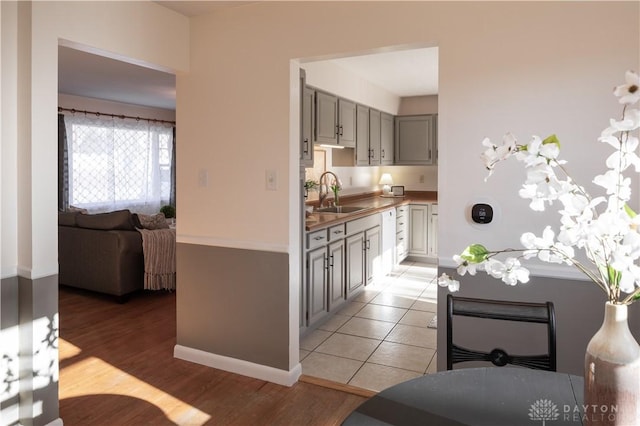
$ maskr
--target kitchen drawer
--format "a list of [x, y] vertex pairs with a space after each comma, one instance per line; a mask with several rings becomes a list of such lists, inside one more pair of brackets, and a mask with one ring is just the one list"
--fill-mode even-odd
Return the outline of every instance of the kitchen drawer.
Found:
[[409, 219], [408, 216], [403, 216], [401, 217], [397, 217], [396, 220], [396, 232], [405, 231], [403, 232], [408, 232]]
[[337, 225], [330, 227], [328, 231], [329, 233], [328, 237], [329, 241], [334, 241], [345, 238], [345, 224], [339, 224], [341, 225]]
[[311, 232], [307, 234], [307, 249], [310, 250], [326, 245], [328, 241], [327, 233], [327, 229], [323, 229], [317, 231]]
[[352, 235], [358, 232], [362, 232], [368, 229], [372, 228], [381, 224], [381, 216], [378, 214], [373, 214], [368, 216], [348, 222], [346, 224], [346, 229], [347, 235]]
[[402, 215], [406, 215], [408, 212], [408, 207], [409, 206], [406, 205], [397, 207], [396, 208], [397, 217], [398, 217]]

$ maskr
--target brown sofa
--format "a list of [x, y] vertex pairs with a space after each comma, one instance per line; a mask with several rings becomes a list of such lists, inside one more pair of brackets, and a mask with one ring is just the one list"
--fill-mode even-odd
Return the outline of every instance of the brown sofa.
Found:
[[85, 214], [77, 212], [60, 212], [58, 218], [59, 284], [116, 296], [120, 302], [125, 301], [128, 294], [144, 288], [144, 261], [141, 234], [135, 229], [133, 216], [128, 209], [99, 214]]

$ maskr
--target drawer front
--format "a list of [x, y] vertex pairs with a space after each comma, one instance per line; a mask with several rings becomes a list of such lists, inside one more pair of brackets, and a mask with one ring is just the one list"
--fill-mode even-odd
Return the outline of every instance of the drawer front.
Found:
[[326, 245], [328, 241], [327, 234], [327, 229], [324, 229], [312, 232], [307, 234], [307, 249], [309, 250], [317, 248]]
[[408, 242], [405, 237], [409, 234], [402, 231], [401, 231], [396, 234], [396, 253], [398, 258], [404, 258], [408, 252]]
[[396, 209], [397, 217], [404, 216], [407, 214], [408, 210], [408, 206], [398, 206], [400, 207], [396, 207]]
[[396, 220], [396, 231], [397, 233], [402, 232], [408, 233], [409, 220], [408, 215], [407, 216], [397, 217]]
[[330, 241], [334, 241], [345, 238], [345, 232], [346, 234], [345, 228], [345, 224], [341, 224], [339, 225], [333, 226], [329, 228], [328, 240]]
[[381, 218], [380, 214], [372, 214], [372, 215], [351, 221], [346, 223], [346, 231], [347, 235], [352, 235], [358, 232], [361, 232], [373, 227], [381, 225]]

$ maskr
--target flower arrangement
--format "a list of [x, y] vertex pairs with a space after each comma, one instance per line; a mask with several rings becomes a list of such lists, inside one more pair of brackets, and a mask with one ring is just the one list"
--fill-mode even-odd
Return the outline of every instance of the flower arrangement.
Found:
[[[602, 131], [598, 141], [612, 146], [615, 150], [606, 160], [607, 172], [594, 177], [593, 183], [604, 190], [604, 195], [593, 197], [572, 179], [565, 167], [566, 161], [560, 159], [560, 142], [555, 135], [542, 139], [534, 135], [527, 145], [520, 144], [512, 134], [505, 134], [501, 145], [496, 145], [486, 138], [481, 143], [487, 148], [481, 156], [489, 172], [488, 179], [497, 164], [513, 157], [524, 164], [527, 176], [519, 192], [520, 197], [531, 200], [529, 206], [533, 211], [541, 211], [557, 202], [561, 203], [559, 233], [548, 225], [539, 237], [528, 231], [521, 236], [520, 241], [523, 247], [518, 249], [490, 250], [480, 244], [473, 244], [454, 257], [459, 275], [474, 274], [479, 270], [510, 285], [529, 282], [529, 271], [519, 261], [536, 257], [541, 261], [574, 266], [602, 289], [611, 303], [628, 305], [640, 298], [640, 233], [638, 229], [640, 218], [627, 204], [631, 196], [631, 179], [624, 174], [632, 167], [640, 173], [640, 158], [635, 152], [639, 143], [636, 132], [640, 127], [640, 110], [629, 108], [640, 100], [640, 76], [631, 70], [625, 73], [625, 84], [616, 87], [613, 92], [623, 106], [622, 116], [619, 120], [611, 119], [608, 127]], [[437, 282], [451, 291], [458, 291], [460, 282], [443, 273]], [[581, 252], [587, 261], [579, 260], [575, 251]], [[497, 256], [507, 256], [503, 261]]]
[[334, 195], [334, 203], [337, 207], [339, 204], [339, 192], [342, 188], [341, 182], [338, 180], [333, 179], [332, 184], [331, 183], [330, 187]]

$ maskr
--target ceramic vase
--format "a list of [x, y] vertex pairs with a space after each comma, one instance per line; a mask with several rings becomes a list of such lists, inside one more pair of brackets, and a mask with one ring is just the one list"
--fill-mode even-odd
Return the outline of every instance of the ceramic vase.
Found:
[[584, 394], [584, 424], [601, 426], [608, 425], [617, 426], [640, 425], [640, 347], [629, 330], [627, 318], [627, 306], [606, 302], [604, 320], [601, 327], [588, 344], [585, 357]]

